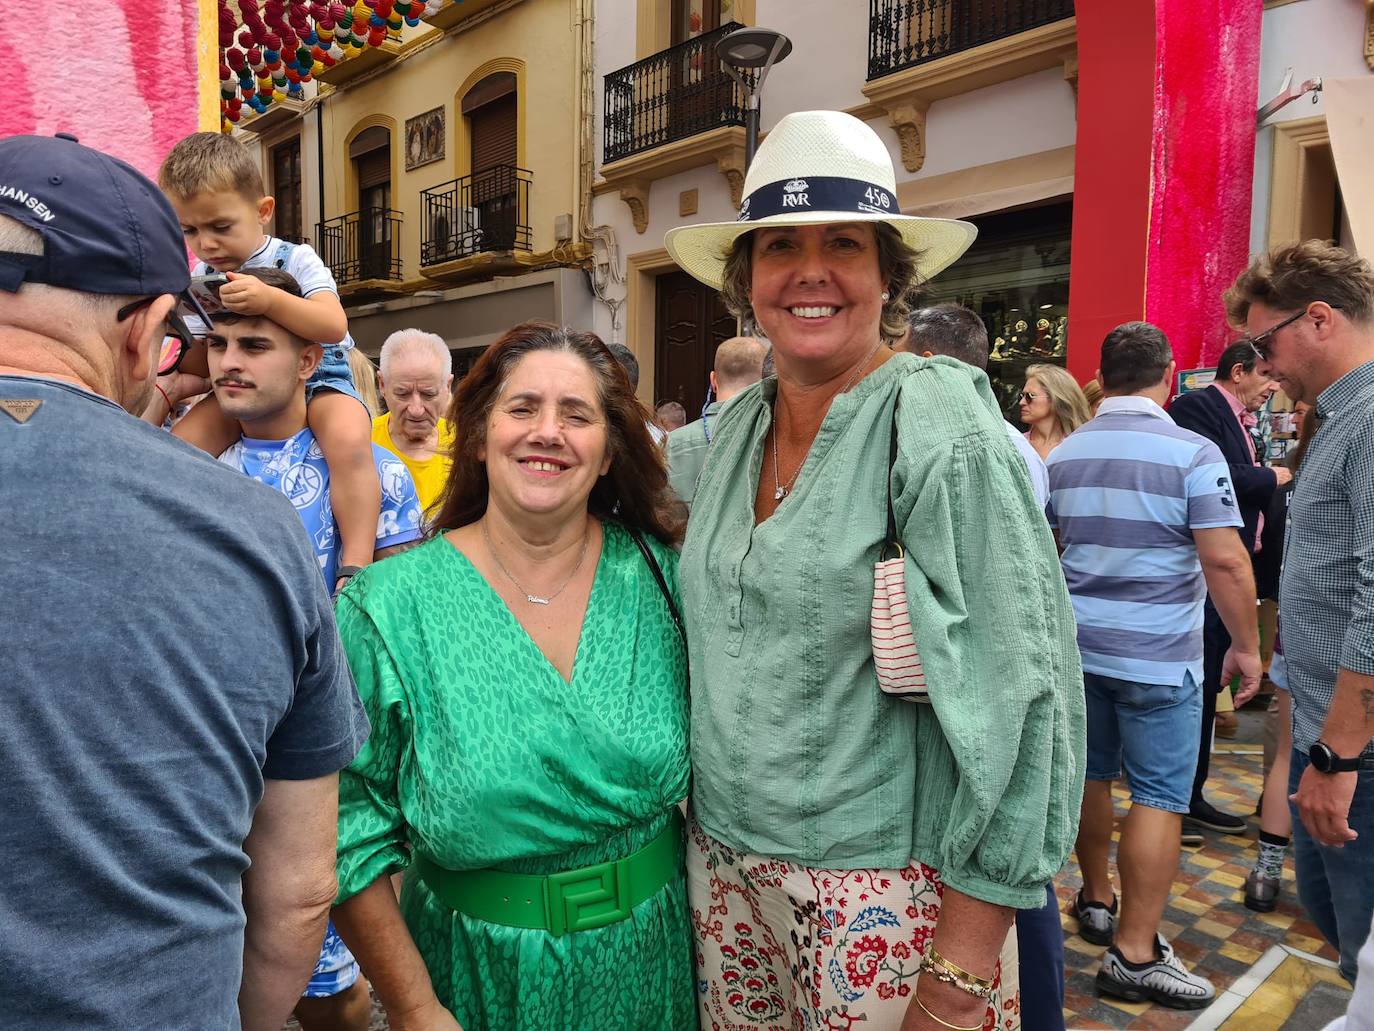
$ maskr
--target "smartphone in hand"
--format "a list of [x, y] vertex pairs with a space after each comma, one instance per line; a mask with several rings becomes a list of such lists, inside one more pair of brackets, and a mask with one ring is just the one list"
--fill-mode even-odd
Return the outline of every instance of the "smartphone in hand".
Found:
[[[218, 289], [229, 282], [228, 275], [221, 273], [191, 277], [190, 289], [207, 314], [212, 315], [225, 310], [218, 297]], [[183, 314], [194, 314], [194, 312], [186, 311], [183, 305]]]

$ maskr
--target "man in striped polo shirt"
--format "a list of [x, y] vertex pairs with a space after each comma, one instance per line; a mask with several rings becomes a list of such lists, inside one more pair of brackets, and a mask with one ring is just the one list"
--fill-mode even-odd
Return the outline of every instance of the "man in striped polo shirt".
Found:
[[[1074, 905], [1082, 938], [1110, 946], [1096, 979], [1100, 990], [1131, 1001], [1149, 1000], [1180, 1009], [1201, 1008], [1216, 996], [1212, 984], [1185, 968], [1157, 930], [1178, 864], [1182, 814], [1189, 811], [1201, 723], [1203, 662], [1203, 601], [1209, 593], [1233, 641], [1220, 671], [1224, 682], [1241, 673], [1240, 705], [1257, 691], [1261, 674], [1254, 583], [1249, 555], [1237, 531], [1242, 525], [1227, 464], [1213, 442], [1177, 426], [1164, 410], [1176, 368], [1165, 334], [1146, 322], [1116, 327], [1103, 342], [1098, 377], [1106, 395], [1096, 418], [1067, 438], [1048, 458], [1050, 492], [1047, 513], [1060, 538], [1064, 571], [1076, 614], [1088, 709], [1087, 777], [1076, 849], [1085, 884]], [[1108, 861], [1114, 818], [1110, 791], [1124, 767], [1133, 805], [1124, 824], [1117, 858], [1122, 885], [1119, 926]]]

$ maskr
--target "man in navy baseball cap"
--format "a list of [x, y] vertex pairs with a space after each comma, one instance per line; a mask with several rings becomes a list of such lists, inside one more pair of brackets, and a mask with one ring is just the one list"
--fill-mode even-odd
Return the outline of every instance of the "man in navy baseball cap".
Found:
[[[281, 1028], [298, 1003], [319, 957], [336, 884], [338, 774], [357, 754], [369, 730], [339, 639], [318, 559], [291, 500], [129, 413], [145, 411], [164, 357], [173, 370], [190, 338], [175, 308], [191, 282], [179, 223], [157, 187], [131, 167], [67, 138], [0, 138], [0, 528], [0, 683], [6, 709], [0, 724], [0, 1027], [64, 1031], [104, 1028]], [[168, 378], [161, 385], [174, 394], [185, 381]]]
[[[113, 312], [117, 327], [157, 327], [151, 368], [154, 375], [174, 372], [194, 340], [177, 309], [178, 302], [204, 319], [204, 311], [191, 292], [188, 262], [180, 226], [173, 209], [156, 185], [127, 163], [80, 144], [73, 135], [59, 132], [55, 137], [17, 136], [0, 139], [0, 325], [10, 296], [30, 285], [127, 300]], [[126, 397], [107, 394], [132, 412], [145, 404], [152, 388], [153, 375], [141, 375]]]

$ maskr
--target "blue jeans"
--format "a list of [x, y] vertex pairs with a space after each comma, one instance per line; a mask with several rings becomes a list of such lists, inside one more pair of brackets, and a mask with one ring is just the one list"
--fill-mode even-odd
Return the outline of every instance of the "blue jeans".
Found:
[[1123, 680], [1084, 671], [1087, 714], [1087, 742], [1086, 779], [1106, 782], [1120, 778], [1123, 766], [1130, 785], [1132, 803], [1173, 813], [1188, 814], [1198, 753], [1202, 706], [1201, 691], [1190, 673], [1185, 676], [1182, 685], [1149, 684]]
[[1047, 902], [1040, 909], [1016, 911], [1015, 924], [1018, 943], [1022, 1031], [1065, 1031], [1063, 1011], [1064, 979], [1063, 936], [1058, 901], [1051, 883], [1047, 888]]
[[[1339, 952], [1340, 973], [1353, 984], [1357, 974], [1357, 955], [1370, 932], [1374, 911], [1374, 765], [1365, 765], [1357, 772], [1358, 779], [1348, 818], [1349, 826], [1359, 834], [1358, 839], [1338, 848], [1322, 845], [1314, 840], [1303, 825], [1295, 805], [1291, 805], [1297, 886], [1300, 902], [1323, 935]], [[1289, 793], [1295, 793], [1310, 762], [1307, 753], [1294, 749], [1290, 768]]]

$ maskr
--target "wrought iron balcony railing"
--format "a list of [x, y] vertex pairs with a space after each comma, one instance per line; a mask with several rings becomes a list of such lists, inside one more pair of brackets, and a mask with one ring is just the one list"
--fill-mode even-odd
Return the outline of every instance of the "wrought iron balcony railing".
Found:
[[529, 209], [532, 172], [512, 165], [497, 165], [421, 192], [422, 220], [421, 265], [433, 265], [480, 253], [531, 249], [531, 234]]
[[917, 65], [1073, 16], [1074, 0], [870, 0], [868, 79], [872, 80], [904, 68]]
[[731, 22], [605, 76], [604, 131], [604, 162], [608, 163], [725, 125], [744, 125], [746, 116], [746, 91], [724, 71], [715, 53], [716, 42], [742, 25]]
[[317, 223], [316, 228], [318, 252], [340, 286], [366, 280], [402, 280], [402, 266], [400, 254], [401, 214], [395, 210], [383, 208], [366, 208]]

